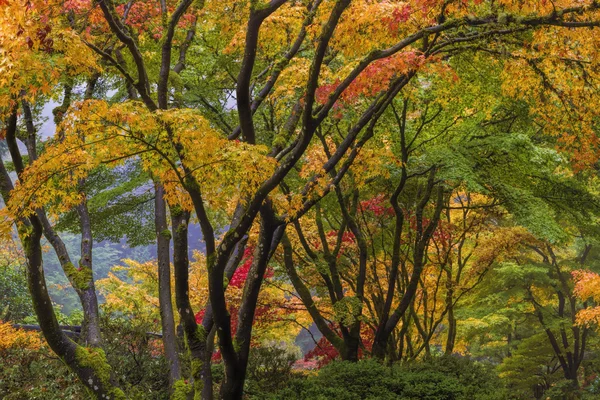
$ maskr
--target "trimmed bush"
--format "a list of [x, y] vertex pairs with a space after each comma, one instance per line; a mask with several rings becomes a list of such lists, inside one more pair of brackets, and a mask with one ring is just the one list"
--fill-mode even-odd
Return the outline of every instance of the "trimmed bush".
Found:
[[356, 363], [344, 362], [333, 362], [322, 369], [315, 375], [293, 379], [286, 388], [267, 397], [271, 399], [322, 400], [328, 399], [345, 400], [380, 400], [395, 399], [418, 400], [503, 400], [509, 398], [491, 367], [462, 358], [452, 357], [440, 357], [425, 361], [387, 367], [373, 360], [367, 360]]

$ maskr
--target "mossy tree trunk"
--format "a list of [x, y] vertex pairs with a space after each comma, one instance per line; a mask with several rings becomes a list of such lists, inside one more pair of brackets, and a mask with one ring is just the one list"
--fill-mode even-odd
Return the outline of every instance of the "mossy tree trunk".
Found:
[[170, 241], [171, 235], [167, 222], [167, 210], [164, 198], [164, 187], [159, 183], [155, 183], [155, 224], [157, 248], [158, 278], [158, 292], [160, 313], [162, 332], [162, 339], [165, 356], [169, 366], [169, 381], [171, 388], [181, 377], [180, 365], [176, 337], [174, 316], [172, 304], [171, 285]]

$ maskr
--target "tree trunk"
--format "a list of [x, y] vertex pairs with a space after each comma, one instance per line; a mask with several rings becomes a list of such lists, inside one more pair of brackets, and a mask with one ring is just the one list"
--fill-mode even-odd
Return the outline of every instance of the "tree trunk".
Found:
[[253, 323], [260, 291], [270, 258], [281, 240], [285, 227], [276, 225], [270, 203], [266, 202], [261, 209], [261, 226], [258, 243], [254, 252], [252, 263], [245, 282], [243, 294], [238, 314], [238, 327], [233, 341], [237, 348], [235, 358], [237, 362], [231, 362], [231, 358], [224, 358], [225, 368], [225, 378], [221, 387], [220, 399], [242, 399], [251, 342]]
[[186, 344], [191, 362], [191, 377], [193, 381], [193, 395], [208, 399], [212, 399], [212, 381], [210, 375], [210, 356], [207, 352], [207, 345], [208, 331], [201, 325], [197, 324], [189, 299], [189, 270], [188, 247], [188, 226], [190, 213], [175, 207], [171, 207], [172, 232], [173, 236], [173, 260], [175, 279], [175, 286], [176, 304], [184, 332]]
[[41, 238], [43, 228], [37, 217], [33, 216], [28, 222], [22, 222], [19, 227], [21, 240], [25, 249], [25, 253], [27, 260], [27, 275], [29, 288], [32, 298], [35, 312], [44, 336], [50, 347], [78, 376], [82, 383], [87, 386], [97, 399], [124, 399], [125, 397], [122, 391], [115, 386], [110, 373], [110, 367], [107, 363], [104, 353], [101, 349], [89, 349], [79, 346], [67, 337], [62, 331], [57, 321], [51, 301], [47, 291], [42, 262], [42, 255]]
[[445, 354], [449, 355], [453, 353], [455, 344], [456, 337], [457, 331], [456, 333], [457, 322], [454, 316], [454, 295], [452, 275], [451, 267], [445, 272], [447, 276], [447, 281], [446, 285], [447, 289], [446, 301], [448, 326], [447, 331], [448, 332], [447, 337], [445, 350]]
[[172, 305], [171, 286], [170, 253], [169, 244], [170, 243], [171, 233], [168, 228], [166, 214], [166, 206], [164, 198], [164, 187], [160, 184], [155, 182], [155, 226], [157, 242], [158, 281], [159, 303], [163, 338], [162, 338], [165, 356], [169, 366], [169, 381], [171, 388], [181, 376], [179, 359], [176, 338], [174, 317]]
[[448, 312], [448, 334], [446, 342], [445, 355], [451, 355], [454, 351], [457, 330], [456, 329], [457, 325], [457, 321], [453, 313], [453, 308], [450, 308]]

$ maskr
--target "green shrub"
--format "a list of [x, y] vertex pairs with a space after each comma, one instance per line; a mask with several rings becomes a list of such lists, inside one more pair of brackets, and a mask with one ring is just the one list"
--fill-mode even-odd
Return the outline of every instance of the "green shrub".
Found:
[[112, 315], [108, 316], [104, 315], [102, 319], [102, 329], [104, 340], [104, 347], [109, 363], [112, 367], [114, 376], [129, 399], [136, 400], [165, 400], [169, 398], [168, 387], [168, 365], [163, 353], [163, 347], [161, 338], [149, 336], [148, 332], [152, 332], [153, 326], [142, 321]]
[[464, 359], [453, 357], [439, 357], [427, 361], [387, 367], [373, 360], [367, 360], [356, 363], [344, 362], [334, 362], [321, 369], [316, 376], [294, 378], [286, 388], [265, 398], [276, 399], [319, 400], [323, 399], [350, 400], [400, 399], [411, 400], [504, 400], [508, 398], [499, 380], [490, 367]]
[[297, 360], [298, 355], [288, 349], [275, 346], [260, 347], [251, 348], [250, 353], [245, 390], [248, 395], [260, 397], [265, 393], [273, 392], [286, 386], [292, 376], [291, 373], [293, 363]]
[[27, 317], [33, 315], [33, 307], [28, 289], [25, 271], [21, 266], [5, 265], [0, 265], [0, 319], [9, 320], [16, 322], [21, 322]]
[[77, 378], [45, 344], [39, 333], [35, 332], [27, 332], [12, 329], [9, 324], [5, 324], [0, 334], [0, 399], [7, 400], [33, 400], [37, 399], [44, 400], [76, 400], [88, 398], [85, 387], [79, 383]]

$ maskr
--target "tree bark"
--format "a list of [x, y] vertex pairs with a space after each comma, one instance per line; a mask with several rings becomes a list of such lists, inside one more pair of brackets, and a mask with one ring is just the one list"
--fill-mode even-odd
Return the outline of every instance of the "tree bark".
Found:
[[80, 272], [89, 271], [86, 275], [81, 275], [87, 277], [87, 281], [84, 286], [79, 288], [81, 292], [83, 311], [85, 317], [82, 324], [82, 339], [84, 344], [92, 346], [100, 346], [101, 342], [100, 319], [97, 299], [94, 282], [92, 264], [92, 250], [93, 242], [92, 237], [90, 216], [87, 207], [87, 202], [85, 198], [76, 208], [80, 220], [81, 236], [81, 256], [79, 264], [79, 268]]
[[188, 228], [190, 213], [177, 207], [171, 207], [171, 213], [173, 244], [173, 260], [175, 280], [175, 290], [176, 304], [183, 329], [189, 356], [191, 360], [191, 377], [193, 381], [193, 395], [208, 399], [212, 399], [212, 380], [206, 375], [210, 373], [210, 356], [207, 351], [207, 341], [209, 333], [204, 326], [197, 324], [191, 305], [189, 297], [189, 269], [188, 246]]
[[[225, 400], [232, 399], [241, 399], [243, 395], [243, 388], [245, 380], [251, 342], [253, 324], [259, 295], [270, 258], [281, 240], [285, 226], [276, 224], [270, 202], [266, 201], [261, 210], [261, 225], [258, 243], [255, 249], [252, 263], [245, 282], [243, 294], [238, 314], [238, 325], [234, 340], [234, 349], [236, 353], [227, 357], [223, 357], [225, 365], [225, 377], [221, 387], [220, 398]], [[237, 360], [233, 364], [231, 360]]]
[[158, 277], [158, 283], [159, 303], [162, 331], [163, 335], [162, 339], [165, 352], [165, 357], [169, 366], [169, 381], [171, 388], [181, 376], [179, 357], [178, 353], [175, 328], [174, 315], [172, 305], [171, 285], [170, 252], [169, 246], [171, 237], [171, 233], [168, 228], [167, 221], [167, 212], [164, 197], [164, 187], [159, 183], [155, 183], [155, 224], [157, 247]]

